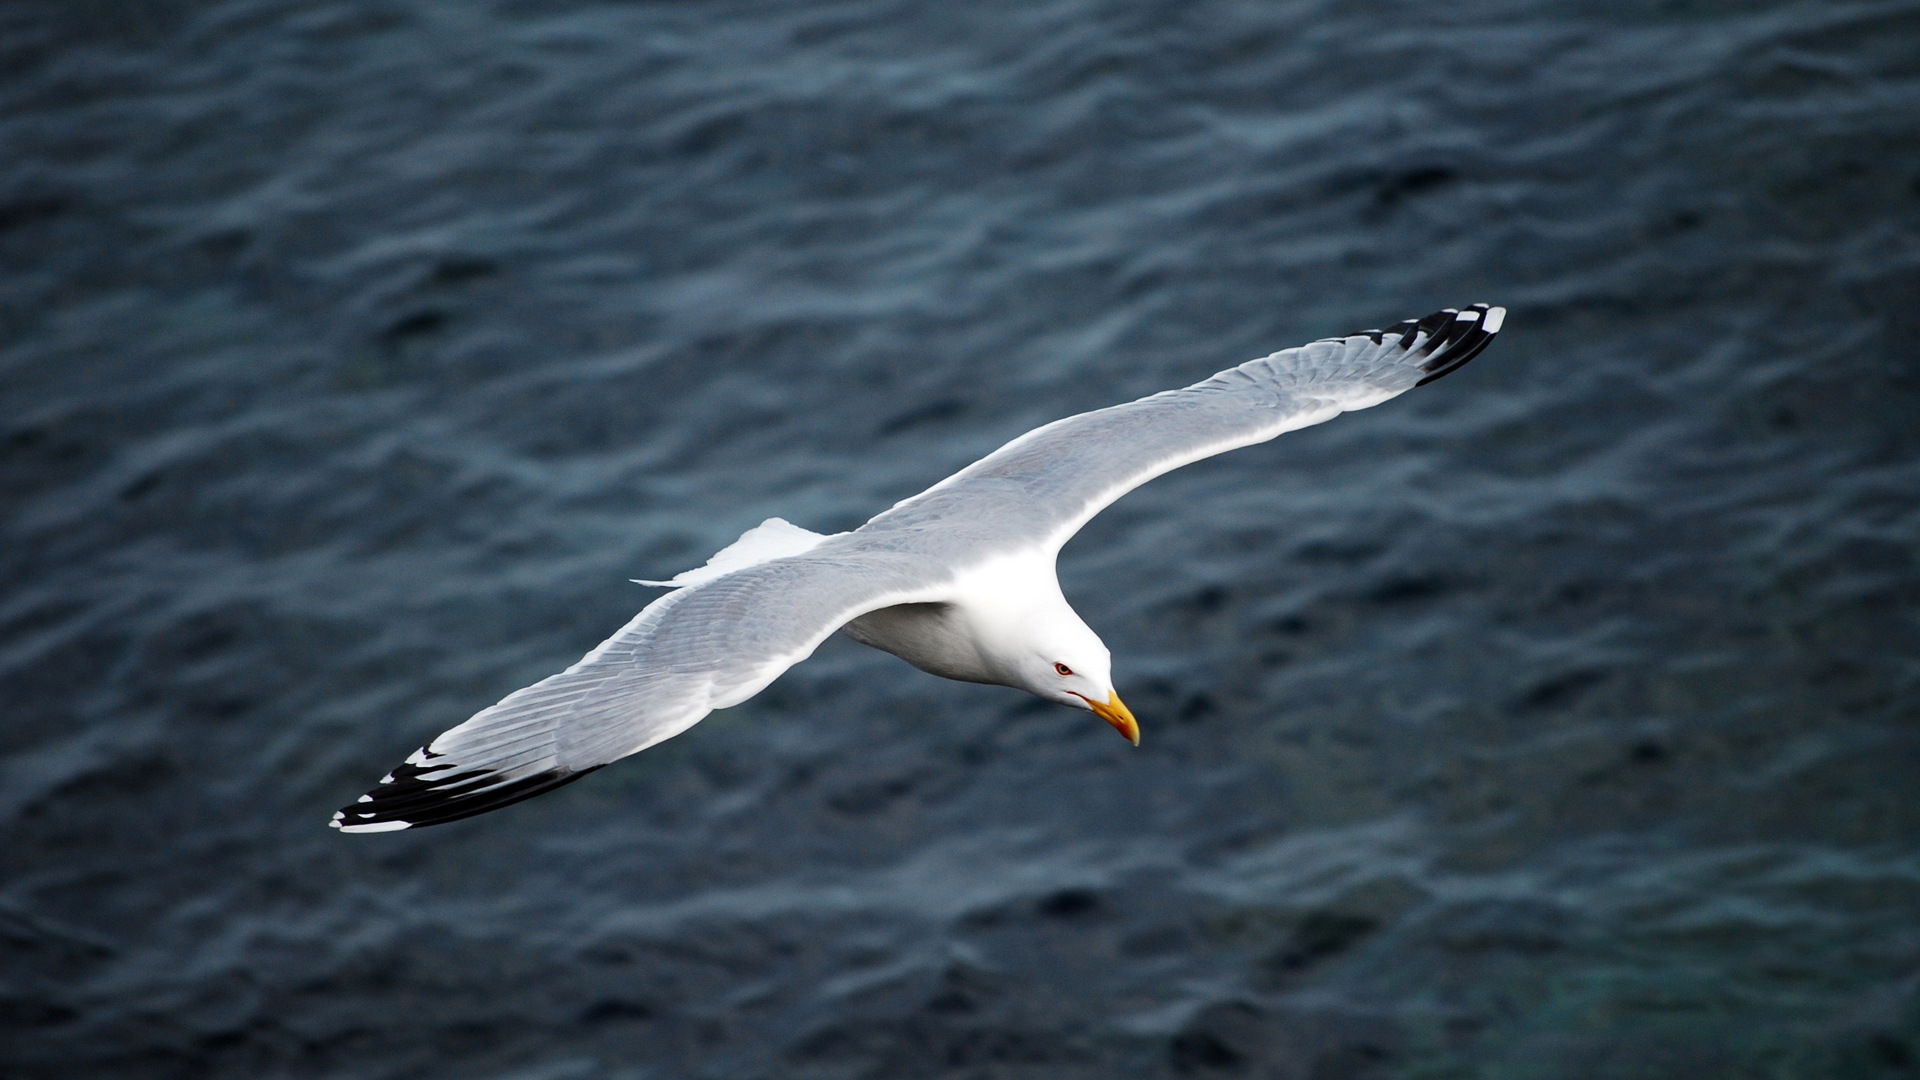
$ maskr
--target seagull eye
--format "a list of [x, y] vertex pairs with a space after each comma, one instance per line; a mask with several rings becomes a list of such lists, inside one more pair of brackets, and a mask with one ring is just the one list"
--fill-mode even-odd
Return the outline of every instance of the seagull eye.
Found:
[[1073, 670], [1063, 663], [1055, 662], [1054, 669], [1058, 675], [1064, 677], [1073, 675]]

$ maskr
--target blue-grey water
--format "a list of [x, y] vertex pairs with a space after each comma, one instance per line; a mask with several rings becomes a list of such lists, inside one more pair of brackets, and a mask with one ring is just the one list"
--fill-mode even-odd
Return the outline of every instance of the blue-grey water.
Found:
[[[851, 1078], [1875, 1078], [1920, 1075], [1920, 12], [1910, 0], [1022, 3], [130, 2], [51, 0], [0, 7], [0, 1077], [42, 1078]], [[471, 821], [397, 836], [341, 837], [325, 820], [427, 737], [579, 657], [654, 594], [626, 581], [685, 570], [769, 515], [844, 530], [1039, 422], [1181, 384], [1279, 347], [1482, 299], [1512, 308], [1502, 339], [1466, 370], [1385, 406], [1171, 474], [1107, 511], [1063, 555], [1066, 593], [1110, 645], [1145, 742], [1007, 690], [943, 682], [838, 638], [755, 700], [563, 791]]]

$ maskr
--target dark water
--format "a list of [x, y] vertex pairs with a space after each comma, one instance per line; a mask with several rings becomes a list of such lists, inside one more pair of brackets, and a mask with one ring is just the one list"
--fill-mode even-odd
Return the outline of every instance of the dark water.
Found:
[[[1920, 1073], [1920, 4], [1906, 2], [1273, 3], [64, 3], [0, 8], [0, 1076], [405, 1078], [1888, 1077]], [[994, 689], [945, 683], [840, 640], [753, 702], [565, 791], [472, 822], [395, 837], [343, 838], [325, 819], [425, 738], [581, 655], [652, 595], [624, 581], [684, 570], [768, 515], [841, 530], [1038, 422], [1183, 383], [1280, 346], [1483, 298], [1513, 308], [1503, 339], [1469, 369], [1403, 400], [1167, 477], [1108, 511], [1065, 552], [1066, 592], [1109, 643], [1146, 740], [1132, 751], [1101, 723]]]

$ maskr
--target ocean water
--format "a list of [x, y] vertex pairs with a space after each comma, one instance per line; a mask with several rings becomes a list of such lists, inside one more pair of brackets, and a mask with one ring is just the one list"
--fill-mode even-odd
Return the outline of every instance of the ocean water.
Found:
[[[0, 1077], [40, 1078], [967, 1078], [1880, 1078], [1920, 1074], [1920, 3], [1874, 0], [1030, 3], [63, 2], [0, 7]], [[685, 570], [769, 515], [844, 530], [1038, 423], [1185, 383], [1273, 349], [1481, 299], [1511, 308], [1506, 332], [1469, 368], [1385, 406], [1170, 474], [1111, 508], [1064, 551], [1065, 591], [1110, 646], [1144, 743], [1008, 690], [946, 683], [839, 639], [753, 701], [565, 790], [468, 822], [393, 836], [341, 837], [326, 818], [426, 738], [585, 653], [653, 594], [626, 581]]]

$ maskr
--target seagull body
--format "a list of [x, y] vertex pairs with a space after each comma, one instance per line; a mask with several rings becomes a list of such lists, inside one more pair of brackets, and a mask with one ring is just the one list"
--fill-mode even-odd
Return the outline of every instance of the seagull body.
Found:
[[385, 832], [465, 818], [531, 797], [681, 733], [713, 710], [746, 702], [837, 630], [945, 679], [1009, 686], [1101, 717], [1137, 746], [1139, 726], [1112, 686], [1110, 651], [1067, 603], [1054, 572], [1059, 550], [1097, 512], [1142, 483], [1182, 465], [1379, 403], [1455, 370], [1479, 353], [1500, 329], [1505, 309], [1476, 305], [1376, 330], [1313, 342], [1231, 368], [1192, 386], [1064, 419], [1031, 431], [853, 531], [824, 537], [775, 517], [750, 531], [699, 568], [649, 584], [671, 589], [568, 670], [521, 690], [435, 738], [331, 822], [344, 832]]

